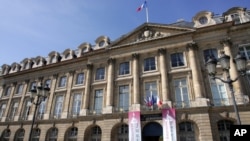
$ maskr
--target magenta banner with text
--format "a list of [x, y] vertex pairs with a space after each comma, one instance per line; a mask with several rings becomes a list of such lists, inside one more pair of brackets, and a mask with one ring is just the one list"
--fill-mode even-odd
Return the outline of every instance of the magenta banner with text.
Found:
[[129, 123], [129, 141], [141, 141], [141, 130], [140, 115], [140, 111], [133, 111], [128, 113]]
[[175, 109], [171, 108], [167, 109], [163, 109], [162, 112], [162, 121], [163, 123], [162, 122], [163, 128], [163, 141], [176, 141], [176, 120]]

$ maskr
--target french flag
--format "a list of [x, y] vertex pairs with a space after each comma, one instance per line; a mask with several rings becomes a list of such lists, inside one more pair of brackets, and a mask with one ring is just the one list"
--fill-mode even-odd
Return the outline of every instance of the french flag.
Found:
[[158, 108], [162, 108], [162, 102], [159, 97], [158, 95], [157, 98], [157, 104]]
[[141, 11], [142, 9], [146, 7], [146, 0], [141, 6], [137, 8], [137, 12]]

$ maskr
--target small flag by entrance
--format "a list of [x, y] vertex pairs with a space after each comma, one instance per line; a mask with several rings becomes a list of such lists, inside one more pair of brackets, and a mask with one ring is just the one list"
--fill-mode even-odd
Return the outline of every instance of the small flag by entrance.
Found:
[[147, 2], [145, 1], [141, 6], [137, 8], [137, 12], [141, 11], [143, 8], [147, 8], [146, 7]]

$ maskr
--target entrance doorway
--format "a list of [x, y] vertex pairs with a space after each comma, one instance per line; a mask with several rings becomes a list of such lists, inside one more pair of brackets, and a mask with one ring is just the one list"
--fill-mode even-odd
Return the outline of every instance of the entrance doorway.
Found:
[[142, 141], [162, 141], [163, 130], [161, 125], [159, 123], [153, 122], [151, 122], [146, 125], [145, 126], [143, 129], [142, 134]]

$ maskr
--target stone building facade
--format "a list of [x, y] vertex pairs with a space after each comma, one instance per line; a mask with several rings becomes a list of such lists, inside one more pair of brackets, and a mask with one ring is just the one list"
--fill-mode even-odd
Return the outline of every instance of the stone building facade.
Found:
[[[101, 36], [96, 39], [96, 45], [84, 42], [75, 50], [67, 49], [62, 53], [53, 51], [46, 57], [27, 58], [19, 63], [7, 64], [2, 65], [0, 80], [0, 140], [28, 140], [35, 108], [35, 105], [30, 102], [31, 89], [41, 84], [47, 84], [50, 88], [49, 96], [39, 105], [36, 115], [33, 131], [33, 140], [48, 141], [71, 141], [75, 140], [82, 141], [128, 141], [128, 111], [141, 111], [141, 135], [143, 141], [162, 141], [162, 129], [161, 110], [155, 105], [149, 108], [145, 104], [145, 99], [150, 95], [157, 97], [162, 101], [162, 108], [176, 108], [176, 125], [177, 141], [184, 141], [188, 140], [197, 141], [229, 140], [229, 126], [236, 123], [236, 118], [229, 89], [227, 85], [217, 80], [210, 79], [205, 68], [205, 64], [209, 55], [219, 59], [221, 50], [232, 58], [239, 52], [245, 55], [248, 60], [247, 66], [250, 67], [250, 22], [249, 10], [234, 6], [219, 17], [208, 11], [203, 11], [196, 14], [191, 22], [180, 21], [176, 23], [170, 24], [145, 23], [114, 41], [105, 36]], [[249, 98], [250, 94], [249, 79], [248, 75], [233, 83], [237, 105], [242, 124], [250, 124], [250, 111]], [[230, 64], [230, 76], [235, 79], [239, 74], [236, 69], [233, 60]], [[221, 65], [217, 65], [217, 77], [224, 77]]]

